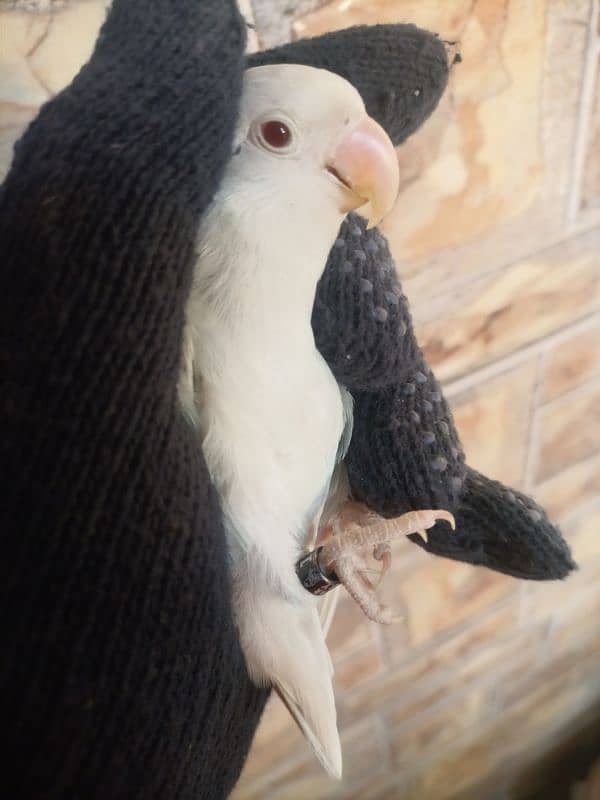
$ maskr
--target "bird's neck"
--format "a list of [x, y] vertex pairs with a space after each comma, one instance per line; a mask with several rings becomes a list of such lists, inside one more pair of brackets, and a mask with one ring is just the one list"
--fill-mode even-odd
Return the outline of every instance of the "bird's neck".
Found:
[[203, 243], [188, 317], [196, 324], [195, 348], [198, 360], [209, 372], [217, 376], [226, 364], [234, 360], [243, 370], [245, 362], [252, 372], [263, 369], [268, 372], [284, 358], [290, 364], [303, 361], [316, 351], [311, 325], [311, 317], [317, 285], [338, 229], [331, 225], [332, 235], [318, 237], [309, 224], [304, 231], [294, 224], [283, 226], [273, 225], [270, 230], [258, 231], [237, 224], [229, 227], [225, 218], [210, 226], [211, 230], [221, 230], [218, 240], [211, 235]]

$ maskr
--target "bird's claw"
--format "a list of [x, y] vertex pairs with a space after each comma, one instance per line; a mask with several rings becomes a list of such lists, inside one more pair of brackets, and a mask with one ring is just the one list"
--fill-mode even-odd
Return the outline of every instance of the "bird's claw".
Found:
[[373, 588], [378, 588], [391, 567], [391, 562], [392, 556], [390, 543], [385, 542], [376, 544], [373, 550], [373, 558], [382, 564], [381, 570], [375, 583]]
[[[428, 537], [426, 531], [440, 521], [447, 521], [454, 531], [455, 523], [453, 515], [444, 510], [426, 510], [412, 511], [394, 519], [375, 518], [372, 512], [367, 510], [362, 518], [366, 521], [361, 525], [361, 514], [356, 515], [353, 521], [345, 520], [347, 527], [339, 526], [345, 515], [340, 515], [337, 523], [333, 524], [334, 535], [327, 538], [319, 553], [319, 563], [325, 572], [338, 578], [369, 619], [384, 624], [390, 624], [398, 619], [391, 608], [380, 603], [375, 593], [391, 566], [391, 541], [399, 536], [419, 533], [428, 544]], [[375, 559], [383, 565], [376, 581], [371, 581], [366, 574], [366, 565], [360, 553], [366, 547]]]

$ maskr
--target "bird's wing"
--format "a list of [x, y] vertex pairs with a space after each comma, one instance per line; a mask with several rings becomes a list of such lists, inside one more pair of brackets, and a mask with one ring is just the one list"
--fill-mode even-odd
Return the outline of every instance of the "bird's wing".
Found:
[[[330, 482], [328, 492], [320, 512], [316, 527], [317, 533], [315, 545], [318, 543], [323, 526], [339, 506], [349, 498], [351, 492], [346, 468], [343, 462], [351, 440], [353, 424], [353, 400], [351, 394], [340, 384], [340, 392], [342, 400], [344, 425], [336, 456], [336, 466]], [[331, 626], [337, 605], [339, 593], [335, 591], [331, 591], [324, 595], [319, 604], [319, 615], [324, 635], [327, 636]]]
[[[319, 761], [332, 777], [340, 778], [342, 771], [341, 747], [337, 727], [335, 701], [331, 676], [331, 662], [317, 610], [312, 607], [296, 611], [297, 616], [302, 614], [303, 620], [297, 620], [293, 646], [278, 649], [277, 669], [273, 677], [274, 687], [314, 751]], [[289, 606], [286, 610], [286, 627], [290, 628]], [[302, 632], [297, 636], [297, 628]]]
[[[331, 479], [328, 493], [320, 514], [318, 531], [316, 539], [318, 543], [323, 526], [332, 515], [350, 496], [351, 492], [346, 468], [343, 461], [351, 441], [353, 425], [353, 400], [351, 394], [340, 384], [340, 392], [342, 400], [344, 425], [336, 456], [336, 468]], [[319, 604], [319, 615], [324, 635], [327, 636], [333, 621], [339, 595], [338, 591], [331, 591], [324, 595]], [[331, 669], [333, 675], [333, 665]]]
[[237, 624], [250, 676], [258, 684], [271, 683], [278, 693], [311, 746], [319, 760], [330, 775], [340, 778], [342, 765], [329, 653], [319, 618], [316, 602], [291, 602], [274, 587], [263, 581], [246, 581], [239, 585], [239, 607], [243, 608], [245, 613], [237, 615]]
[[351, 394], [346, 388], [339, 384], [340, 393], [342, 401], [344, 426], [338, 447], [336, 458], [336, 464], [342, 462], [345, 457], [349, 447], [352, 436], [353, 428], [353, 399]]

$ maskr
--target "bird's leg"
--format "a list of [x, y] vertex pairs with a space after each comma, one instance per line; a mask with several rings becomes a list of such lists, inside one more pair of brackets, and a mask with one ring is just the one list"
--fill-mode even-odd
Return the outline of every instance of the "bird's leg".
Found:
[[[370, 620], [389, 624], [392, 620], [392, 610], [381, 604], [375, 594], [375, 590], [389, 569], [391, 562], [391, 541], [401, 536], [419, 532], [426, 539], [426, 530], [434, 526], [438, 520], [446, 520], [454, 530], [455, 525], [453, 516], [445, 510], [426, 510], [412, 511], [394, 519], [385, 519], [356, 501], [348, 501], [337, 511], [319, 536], [319, 564], [328, 574], [336, 576], [356, 601]], [[368, 578], [363, 554], [367, 550], [374, 558], [383, 564], [377, 581], [373, 582]]]
[[381, 604], [377, 598], [372, 583], [368, 588], [352, 554], [338, 558], [333, 567], [338, 578], [369, 619], [384, 624], [389, 624], [394, 621], [392, 611], [388, 606]]

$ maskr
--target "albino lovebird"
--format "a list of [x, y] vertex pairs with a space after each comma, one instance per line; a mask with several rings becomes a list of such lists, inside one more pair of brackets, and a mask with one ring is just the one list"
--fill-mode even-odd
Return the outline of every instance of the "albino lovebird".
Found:
[[398, 165], [393, 146], [382, 128], [367, 115], [360, 95], [347, 81], [327, 71], [299, 65], [269, 65], [247, 70], [233, 152], [219, 189], [200, 226], [193, 286], [186, 313], [185, 365], [180, 387], [180, 401], [198, 430], [204, 456], [220, 499], [231, 562], [233, 611], [250, 677], [259, 685], [274, 686], [330, 774], [340, 777], [342, 764], [329, 655], [325, 641], [322, 602], [302, 584], [295, 566], [303, 554], [321, 544], [318, 560], [312, 553], [308, 560], [324, 586], [342, 582], [371, 619], [390, 622], [390, 611], [378, 603], [364, 569], [363, 551], [366, 546], [387, 569], [391, 536], [416, 532], [452, 516], [443, 511], [413, 512], [395, 520], [384, 520], [351, 499], [343, 461], [352, 430], [352, 399], [338, 383], [315, 346], [310, 322], [316, 287], [345, 214], [363, 205], [373, 226], [392, 208], [398, 189]]

